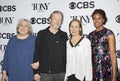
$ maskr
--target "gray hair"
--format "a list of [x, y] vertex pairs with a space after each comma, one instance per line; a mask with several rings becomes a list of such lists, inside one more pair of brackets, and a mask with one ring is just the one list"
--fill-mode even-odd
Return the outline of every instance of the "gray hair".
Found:
[[51, 13], [49, 18], [51, 19], [54, 14], [56, 13], [61, 15], [62, 17], [62, 22], [64, 17], [64, 16], [62, 12], [58, 10], [56, 10]]
[[18, 22], [16, 30], [17, 30], [17, 33], [19, 33], [18, 29], [20, 26], [22, 21], [24, 21], [28, 23], [28, 26], [29, 30], [28, 34], [31, 34], [33, 30], [32, 31], [32, 27], [30, 21], [27, 19], [20, 19]]

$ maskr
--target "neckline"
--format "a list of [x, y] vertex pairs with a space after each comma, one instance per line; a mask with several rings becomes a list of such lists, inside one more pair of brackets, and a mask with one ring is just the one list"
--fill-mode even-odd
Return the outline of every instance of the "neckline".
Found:
[[31, 36], [29, 35], [25, 38], [21, 39], [23, 38], [18, 38], [16, 34], [16, 38], [19, 40], [25, 40], [29, 38]]
[[80, 40], [74, 45], [72, 44], [71, 39], [69, 42], [71, 46], [71, 47], [75, 47], [81, 42], [84, 37], [82, 36]]
[[48, 33], [52, 35], [56, 35], [59, 34], [60, 30], [58, 30], [55, 34], [50, 31], [49, 28], [49, 26], [47, 30], [48, 32]]
[[98, 31], [95, 30], [96, 33], [100, 33], [106, 29], [107, 28], [104, 28]]

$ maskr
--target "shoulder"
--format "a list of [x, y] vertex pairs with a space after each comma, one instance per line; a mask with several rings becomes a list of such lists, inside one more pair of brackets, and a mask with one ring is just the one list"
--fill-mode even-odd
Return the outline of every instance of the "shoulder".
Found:
[[67, 33], [61, 30], [59, 30], [61, 38], [65, 39], [63, 40], [68, 40], [68, 38]]
[[105, 35], [107, 36], [114, 35], [113, 31], [111, 29], [105, 28]]
[[90, 45], [91, 44], [90, 40], [86, 37], [83, 37], [82, 41], [84, 45]]
[[15, 35], [11, 37], [10, 38], [8, 42], [8, 44], [12, 43], [17, 39], [17, 35]]
[[62, 35], [67, 35], [67, 33], [65, 31], [59, 30]]
[[115, 36], [112, 30], [111, 29], [107, 29], [106, 27], [106, 35], [105, 35], [108, 39], [110, 41], [114, 41], [115, 40]]
[[30, 34], [30, 37], [35, 38], [37, 36]]
[[17, 38], [17, 35], [15, 35], [9, 38], [11, 39], [8, 40], [13, 40]]
[[67, 34], [67, 33], [61, 30], [59, 30], [59, 35], [63, 38], [68, 39]]
[[40, 30], [37, 34], [37, 37], [45, 37], [47, 35], [48, 29], [47, 27], [46, 29], [44, 29]]
[[90, 42], [90, 41], [87, 37], [83, 37], [83, 40], [86, 42]]
[[94, 37], [95, 35], [95, 30], [93, 30], [93, 31], [89, 33], [87, 37], [90, 39]]
[[35, 35], [30, 34], [30, 38], [33, 39], [37, 38], [36, 37]]
[[39, 33], [43, 33], [47, 31], [47, 29], [43, 29], [38, 32]]

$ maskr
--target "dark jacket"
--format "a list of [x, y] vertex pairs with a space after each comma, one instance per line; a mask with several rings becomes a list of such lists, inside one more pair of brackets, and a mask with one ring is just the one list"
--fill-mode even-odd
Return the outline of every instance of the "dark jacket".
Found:
[[[50, 69], [50, 64], [49, 60], [50, 62], [49, 57], [50, 57], [49, 54], [49, 47], [48, 40], [48, 36], [49, 26], [48, 28], [43, 30], [39, 31], [36, 39], [35, 45], [34, 58], [34, 62], [33, 60], [34, 63], [38, 61], [40, 62], [40, 66], [38, 70], [33, 72], [36, 73], [39, 71], [39, 73], [54, 73], [56, 72], [51, 72]], [[64, 32], [60, 30], [59, 31], [60, 34], [59, 35], [61, 43], [60, 47], [61, 46], [60, 50], [61, 48], [60, 52], [61, 51], [62, 62], [62, 66], [63, 68], [62, 72], [65, 72], [66, 66], [66, 45], [67, 37], [67, 33]]]

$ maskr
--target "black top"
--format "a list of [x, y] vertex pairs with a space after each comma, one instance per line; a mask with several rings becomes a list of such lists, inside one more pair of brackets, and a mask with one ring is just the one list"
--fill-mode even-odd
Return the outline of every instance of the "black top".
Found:
[[39, 31], [36, 39], [35, 45], [34, 58], [34, 62], [35, 62], [39, 61], [40, 63], [40, 68], [36, 71], [33, 72], [36, 73], [39, 71], [41, 73], [52, 73], [52, 74], [56, 73], [65, 72], [66, 66], [66, 45], [67, 37], [67, 33], [64, 32], [60, 30], [55, 34], [54, 34], [49, 31], [49, 26], [47, 29]]

